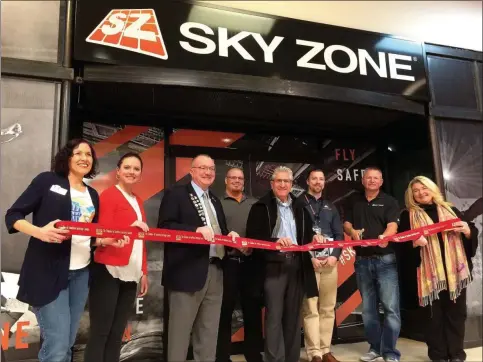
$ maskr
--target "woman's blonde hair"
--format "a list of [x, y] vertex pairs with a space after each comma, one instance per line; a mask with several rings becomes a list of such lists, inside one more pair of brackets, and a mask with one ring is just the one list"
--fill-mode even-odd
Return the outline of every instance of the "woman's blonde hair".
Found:
[[415, 183], [419, 183], [423, 185], [431, 191], [433, 195], [433, 202], [437, 205], [439, 205], [445, 208], [453, 214], [452, 207], [451, 209], [452, 204], [444, 200], [444, 198], [441, 192], [439, 187], [430, 179], [424, 176], [416, 176], [410, 181], [407, 189], [405, 193], [405, 202], [407, 210], [416, 209], [421, 209], [417, 202], [415, 201], [413, 193], [412, 188]]

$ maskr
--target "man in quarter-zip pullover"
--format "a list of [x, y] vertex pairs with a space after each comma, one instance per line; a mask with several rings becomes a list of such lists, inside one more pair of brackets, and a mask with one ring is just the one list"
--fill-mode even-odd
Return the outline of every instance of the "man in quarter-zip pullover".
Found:
[[[335, 309], [337, 293], [337, 265], [341, 252], [341, 248], [326, 248], [311, 252], [313, 266], [319, 291], [317, 296], [304, 299], [302, 311], [304, 323], [304, 332], [305, 346], [309, 361], [314, 362], [339, 362], [330, 352], [335, 316]], [[339, 214], [334, 205], [321, 196], [325, 186], [325, 177], [322, 169], [314, 168], [308, 172], [307, 180], [308, 190], [297, 199], [296, 204], [306, 209], [310, 216], [313, 227], [313, 231], [330, 240], [343, 240], [343, 229]]]

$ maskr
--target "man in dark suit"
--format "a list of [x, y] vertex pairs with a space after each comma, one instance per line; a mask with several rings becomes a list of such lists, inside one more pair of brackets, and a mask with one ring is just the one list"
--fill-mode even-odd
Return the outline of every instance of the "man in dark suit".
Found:
[[[192, 333], [193, 353], [196, 361], [215, 361], [217, 337], [223, 290], [223, 275], [221, 261], [225, 254], [224, 247], [220, 245], [198, 245], [165, 243], [162, 283], [167, 290], [169, 307], [167, 357], [167, 361], [186, 361], [191, 332]], [[166, 191], [160, 207], [158, 227], [168, 229], [196, 232], [201, 233], [206, 240], [213, 241], [214, 235], [220, 234], [238, 237], [236, 232], [228, 233], [225, 217], [221, 203], [209, 190], [215, 178], [215, 169], [214, 160], [206, 155], [199, 155], [193, 159], [190, 172], [192, 180], [188, 185], [181, 185]]]

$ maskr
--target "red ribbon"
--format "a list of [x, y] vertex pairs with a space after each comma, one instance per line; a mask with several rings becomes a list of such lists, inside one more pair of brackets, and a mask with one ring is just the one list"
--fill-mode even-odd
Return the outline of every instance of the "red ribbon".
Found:
[[71, 222], [63, 221], [56, 224], [56, 227], [69, 230], [71, 235], [87, 236], [118, 239], [128, 235], [132, 239], [140, 239], [150, 241], [205, 245], [218, 244], [235, 248], [248, 248], [272, 250], [297, 251], [308, 251], [327, 248], [342, 248], [358, 246], [376, 246], [383, 243], [390, 242], [405, 242], [419, 239], [422, 236], [432, 235], [447, 230], [452, 230], [460, 219], [457, 218], [418, 228], [379, 239], [340, 241], [330, 241], [323, 243], [318, 243], [314, 242], [300, 246], [294, 245], [287, 247], [283, 247], [276, 243], [272, 242], [239, 237], [235, 238], [235, 242], [230, 236], [215, 235], [214, 242], [210, 242], [204, 239], [200, 233], [174, 230], [152, 228], [147, 232], [140, 231], [137, 227], [119, 228], [109, 228], [98, 224], [90, 223]]

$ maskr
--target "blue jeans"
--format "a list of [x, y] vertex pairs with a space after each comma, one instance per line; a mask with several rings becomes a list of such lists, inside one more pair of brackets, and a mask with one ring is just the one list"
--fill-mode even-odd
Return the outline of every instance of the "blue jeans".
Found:
[[[399, 335], [401, 326], [399, 296], [398, 276], [396, 258], [394, 254], [388, 254], [370, 258], [356, 257], [355, 268], [358, 288], [362, 296], [362, 302], [363, 308], [362, 315], [366, 337], [370, 345], [370, 350], [377, 353], [385, 358], [393, 358], [400, 359], [400, 352], [396, 349], [396, 345]], [[382, 326], [380, 322], [379, 313], [378, 302], [381, 302], [384, 310], [384, 322]]]
[[39, 362], [70, 362], [72, 354], [71, 348], [74, 344], [81, 317], [85, 307], [88, 294], [89, 271], [88, 267], [77, 270], [71, 270], [69, 273], [69, 280], [67, 288], [61, 291], [56, 299], [50, 303], [39, 308], [33, 308], [35, 314], [40, 328], [41, 336], [43, 339], [42, 345], [38, 355]]

